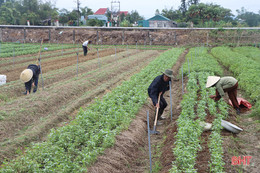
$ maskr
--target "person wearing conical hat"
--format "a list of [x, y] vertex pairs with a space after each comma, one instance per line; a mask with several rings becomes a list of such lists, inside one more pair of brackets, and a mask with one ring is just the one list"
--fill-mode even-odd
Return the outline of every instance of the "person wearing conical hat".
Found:
[[206, 88], [213, 87], [217, 88], [216, 89], [216, 95], [212, 97], [215, 101], [217, 101], [221, 98], [224, 97], [224, 93], [227, 92], [230, 99], [234, 108], [237, 112], [237, 114], [240, 114], [240, 110], [237, 98], [238, 80], [233, 77], [229, 76], [224, 77], [212, 76], [208, 76], [206, 86]]
[[24, 81], [26, 92], [25, 90], [24, 94], [27, 95], [31, 93], [31, 88], [34, 87], [33, 92], [35, 93], [37, 90], [39, 74], [40, 74], [40, 67], [39, 65], [31, 64], [26, 68], [28, 69], [23, 70], [20, 75], [20, 78], [23, 83]]
[[[152, 101], [153, 105], [157, 108], [159, 108], [158, 116], [158, 120], [163, 120], [164, 118], [160, 116], [162, 115], [165, 108], [167, 107], [167, 103], [163, 96], [164, 93], [169, 90], [169, 81], [174, 77], [173, 75], [173, 71], [169, 69], [166, 69], [165, 72], [161, 72], [164, 74], [158, 76], [153, 80], [148, 89], [148, 94]], [[161, 94], [159, 103], [158, 105], [158, 100], [159, 94]]]

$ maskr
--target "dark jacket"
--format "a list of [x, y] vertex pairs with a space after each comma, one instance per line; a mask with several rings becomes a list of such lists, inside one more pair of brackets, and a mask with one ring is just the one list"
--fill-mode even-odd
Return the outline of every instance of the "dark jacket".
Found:
[[163, 79], [163, 75], [160, 75], [156, 77], [150, 85], [148, 89], [148, 94], [149, 96], [152, 100], [154, 107], [157, 104], [158, 100], [159, 93], [162, 92], [161, 98], [162, 97], [166, 90], [167, 92], [169, 89], [169, 82], [165, 82]]
[[36, 89], [38, 85], [38, 80], [40, 72], [40, 66], [38, 66], [34, 64], [30, 64], [27, 68], [27, 69], [31, 69], [33, 73], [33, 76], [31, 80], [25, 83], [26, 92], [27, 91], [29, 91], [30, 93], [32, 84], [34, 82]]

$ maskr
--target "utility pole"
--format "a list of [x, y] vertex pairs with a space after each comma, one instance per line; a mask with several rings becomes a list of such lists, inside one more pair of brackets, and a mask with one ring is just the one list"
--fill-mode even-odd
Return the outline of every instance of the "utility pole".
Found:
[[120, 16], [120, 1], [115, 1], [117, 0], [113, 1], [113, 0], [111, 2], [111, 21], [115, 21], [117, 27], [118, 25], [119, 27], [119, 20], [118, 20]]
[[78, 17], [78, 23], [77, 21], [78, 25], [79, 27], [79, 23], [80, 13], [79, 8], [80, 4], [79, 0], [77, 0], [77, 5]]

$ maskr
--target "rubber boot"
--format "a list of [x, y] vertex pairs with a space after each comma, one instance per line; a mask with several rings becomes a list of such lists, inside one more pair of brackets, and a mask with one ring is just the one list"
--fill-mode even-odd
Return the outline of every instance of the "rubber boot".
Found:
[[240, 115], [240, 108], [236, 108], [236, 114], [239, 115]]

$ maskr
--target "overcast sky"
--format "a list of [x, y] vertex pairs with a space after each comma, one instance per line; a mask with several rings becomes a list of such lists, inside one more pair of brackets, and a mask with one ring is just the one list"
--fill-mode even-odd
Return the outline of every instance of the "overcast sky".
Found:
[[[181, 0], [113, 0], [114, 1], [120, 2], [120, 11], [126, 11], [130, 12], [133, 10], [137, 10], [137, 11], [141, 17], [142, 15], [146, 19], [153, 17], [157, 8], [161, 12], [164, 8], [170, 9], [172, 6], [175, 11], [180, 5]], [[233, 14], [237, 16], [236, 10], [238, 9], [240, 10], [243, 6], [247, 11], [257, 13], [260, 9], [260, 0], [200, 0], [200, 2], [205, 3], [211, 3], [215, 4], [220, 5], [225, 8], [231, 9]], [[111, 4], [112, 0], [84, 0], [79, 0], [80, 4], [80, 7], [84, 7], [86, 6], [92, 9], [94, 13], [95, 12], [100, 8], [107, 8], [107, 7], [111, 9]], [[56, 1], [56, 7], [60, 9], [64, 8], [71, 11], [73, 9], [77, 7], [77, 0], [53, 0], [54, 2]]]

